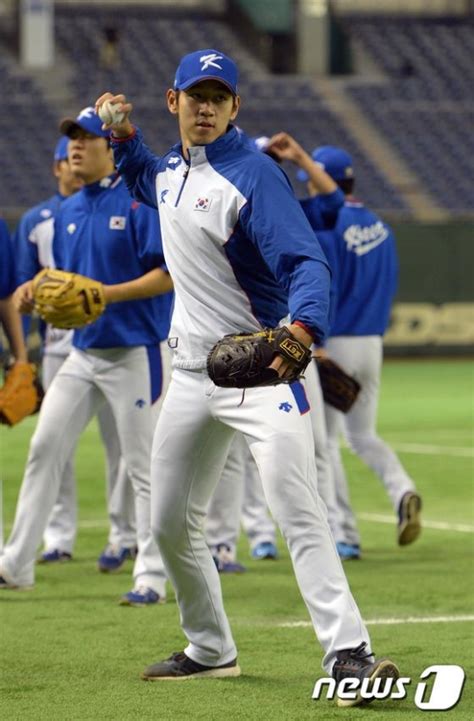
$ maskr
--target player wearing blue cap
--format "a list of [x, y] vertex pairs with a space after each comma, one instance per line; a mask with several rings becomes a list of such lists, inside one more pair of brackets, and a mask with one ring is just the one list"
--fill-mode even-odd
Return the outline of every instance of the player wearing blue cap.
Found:
[[[343, 429], [351, 448], [378, 475], [385, 487], [398, 518], [397, 535], [399, 545], [409, 545], [419, 536], [421, 529], [420, 517], [421, 501], [413, 482], [392, 450], [377, 434], [376, 423], [383, 351], [383, 336], [389, 323], [390, 311], [397, 285], [398, 267], [395, 240], [391, 230], [383, 220], [353, 197], [354, 174], [352, 157], [344, 150], [333, 146], [320, 146], [313, 151], [312, 158], [338, 185], [345, 193], [345, 202], [339, 212], [333, 229], [317, 233], [332, 269], [335, 289], [335, 307], [326, 348], [328, 355], [361, 383], [362, 390], [354, 405], [346, 416], [327, 404], [325, 409], [339, 516], [338, 548], [344, 558], [357, 558], [360, 554], [360, 538], [352, 509], [338, 441], [339, 431]], [[308, 217], [311, 221], [311, 199], [308, 203]], [[307, 176], [300, 175], [300, 179], [307, 180]]]
[[[307, 399], [300, 383], [248, 388], [243, 399], [238, 389], [216, 387], [205, 372], [208, 350], [225, 334], [274, 327], [290, 313], [289, 328], [302, 343], [321, 342], [327, 333], [330, 270], [284, 174], [272, 160], [250, 149], [232, 124], [240, 107], [236, 64], [222, 52], [207, 48], [184, 56], [178, 68], [173, 88], [167, 91], [168, 110], [177, 117], [181, 141], [162, 157], [155, 157], [145, 145], [140, 131], [129, 122], [132, 106], [123, 95], [103, 94], [96, 102], [99, 113], [106, 101], [125, 115], [112, 123], [112, 140], [117, 164], [134, 196], [159, 210], [165, 258], [175, 284], [175, 303], [169, 341], [174, 350], [172, 379], [155, 432], [152, 456], [152, 525], [177, 596], [183, 630], [189, 642], [185, 650], [148, 667], [141, 677], [156, 681], [206, 677], [238, 676], [237, 652], [223, 605], [219, 576], [202, 531], [207, 504], [216, 485], [235, 431], [243, 432], [259, 468], [269, 506], [288, 544], [298, 582], [324, 652], [324, 668], [340, 681], [348, 675], [360, 677], [398, 676], [397, 667], [388, 659], [374, 660], [369, 647], [369, 636], [351, 594], [316, 489], [316, 470], [311, 446]], [[270, 365], [283, 378], [290, 364], [278, 355]]]
[[[149, 460], [152, 431], [152, 405], [161, 392], [160, 342], [168, 335], [171, 282], [163, 261], [159, 225], [156, 214], [131, 198], [122, 179], [115, 170], [108, 139], [93, 108], [85, 108], [76, 119], [63, 120], [60, 130], [70, 138], [68, 154], [72, 172], [83, 180], [84, 187], [61, 204], [54, 221], [53, 256], [58, 267], [102, 281], [107, 308], [97, 321], [74, 331], [72, 351], [55, 376], [46, 394], [30, 449], [12, 532], [0, 560], [0, 588], [23, 588], [33, 585], [35, 553], [57, 495], [63, 470], [82, 430], [105, 401], [111, 406], [119, 437], [122, 454], [134, 488], [138, 550], [134, 568], [134, 587], [120, 602], [127, 605], [146, 605], [163, 601], [165, 597], [165, 576], [162, 562], [150, 529], [150, 499]], [[27, 311], [31, 306], [31, 284], [24, 284], [22, 308]]]
[[[56, 145], [54, 152], [53, 174], [57, 180], [57, 193], [28, 210], [21, 218], [14, 234], [14, 243], [17, 255], [18, 275], [19, 285], [29, 281], [43, 268], [53, 264], [52, 247], [54, 219], [63, 200], [81, 188], [83, 184], [82, 180], [72, 174], [68, 161], [67, 152], [69, 138], [61, 136]], [[44, 562], [66, 561], [71, 559], [76, 530], [76, 513], [75, 482], [72, 458], [65, 465], [60, 492], [44, 535], [45, 550], [41, 558]], [[59, 330], [47, 324], [42, 351], [42, 377], [43, 387], [47, 389], [60, 366], [71, 350], [72, 331]], [[25, 331], [30, 327], [29, 317], [23, 315]]]
[[[14, 235], [14, 243], [17, 255], [18, 281], [22, 284], [29, 281], [44, 267], [54, 267], [52, 248], [54, 232], [54, 219], [63, 201], [83, 186], [83, 180], [71, 172], [68, 156], [69, 137], [63, 135], [58, 139], [54, 152], [53, 173], [57, 180], [57, 193], [30, 209], [21, 218]], [[107, 490], [110, 524], [109, 545], [99, 559], [99, 568], [104, 571], [118, 570], [125, 560], [135, 555], [136, 537], [133, 507], [133, 494], [124, 463], [121, 459], [120, 446], [114, 419], [109, 405], [105, 403], [99, 410], [97, 416], [107, 458]], [[40, 561], [44, 563], [64, 562], [71, 559], [77, 530], [76, 484], [72, 458], [66, 462], [58, 496], [43, 536], [44, 548]], [[55, 328], [47, 324], [42, 352], [42, 385], [47, 389], [72, 348], [72, 331]], [[23, 316], [25, 329], [29, 328], [29, 316]], [[21, 286], [17, 292], [17, 298], [22, 296]]]

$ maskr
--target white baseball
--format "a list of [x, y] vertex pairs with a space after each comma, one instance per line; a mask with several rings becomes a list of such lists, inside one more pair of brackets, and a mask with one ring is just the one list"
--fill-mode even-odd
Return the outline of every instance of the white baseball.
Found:
[[125, 113], [118, 110], [120, 103], [111, 104], [111, 101], [107, 100], [99, 107], [98, 114], [103, 123], [108, 126], [112, 125], [116, 123], [121, 123], [125, 117]]

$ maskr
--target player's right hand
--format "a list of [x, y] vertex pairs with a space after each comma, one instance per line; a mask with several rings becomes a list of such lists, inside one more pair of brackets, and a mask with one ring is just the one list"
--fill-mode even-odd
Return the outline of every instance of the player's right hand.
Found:
[[32, 285], [32, 281], [30, 280], [17, 287], [13, 295], [13, 302], [14, 306], [20, 313], [27, 314], [32, 314], [34, 307]]
[[115, 95], [110, 92], [106, 92], [97, 99], [95, 103], [95, 109], [97, 114], [99, 114], [99, 109], [104, 103], [108, 101], [112, 104], [117, 106], [117, 110], [125, 114], [123, 119], [118, 123], [114, 123], [107, 125], [104, 123], [101, 129], [112, 129], [114, 137], [125, 137], [129, 135], [133, 132], [133, 126], [128, 118], [133, 109], [133, 105], [127, 101], [125, 94], [119, 94]]
[[281, 160], [288, 160], [299, 165], [302, 159], [306, 153], [300, 144], [289, 134], [285, 132], [280, 132], [271, 137], [266, 148], [276, 155]]

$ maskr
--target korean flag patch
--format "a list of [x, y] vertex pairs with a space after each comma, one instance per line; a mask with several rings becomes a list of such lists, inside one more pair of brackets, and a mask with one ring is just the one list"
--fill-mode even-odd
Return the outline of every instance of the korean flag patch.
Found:
[[205, 212], [208, 212], [210, 208], [212, 201], [212, 199], [205, 197], [199, 197], [195, 202], [194, 206], [194, 210]]
[[109, 224], [109, 228], [112, 229], [120, 230], [124, 230], [126, 226], [126, 217], [122, 216], [111, 216], [110, 219]]

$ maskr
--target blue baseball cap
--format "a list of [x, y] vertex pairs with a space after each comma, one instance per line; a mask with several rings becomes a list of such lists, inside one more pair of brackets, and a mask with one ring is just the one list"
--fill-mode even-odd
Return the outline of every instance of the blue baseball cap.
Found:
[[63, 135], [58, 141], [55, 148], [54, 155], [54, 161], [57, 162], [68, 159], [68, 151], [69, 137]]
[[[353, 163], [352, 157], [347, 152], [340, 148], [328, 145], [318, 147], [313, 150], [311, 154], [314, 161], [329, 175], [336, 181], [354, 178]], [[309, 180], [309, 177], [305, 171], [299, 170], [296, 176], [298, 180], [305, 182]]]
[[237, 95], [238, 70], [234, 61], [223, 53], [213, 49], [204, 49], [185, 55], [181, 60], [177, 69], [174, 82], [174, 89], [179, 90], [185, 90], [205, 80], [213, 79], [219, 81], [229, 89], [233, 95]]
[[71, 133], [75, 129], [79, 127], [87, 132], [100, 137], [108, 138], [110, 134], [110, 129], [106, 130], [102, 130], [102, 126], [103, 122], [96, 113], [94, 106], [88, 106], [80, 111], [79, 115], [75, 119], [67, 118], [61, 121], [59, 129], [62, 134], [70, 137]]

